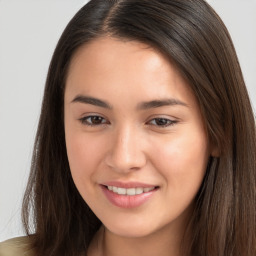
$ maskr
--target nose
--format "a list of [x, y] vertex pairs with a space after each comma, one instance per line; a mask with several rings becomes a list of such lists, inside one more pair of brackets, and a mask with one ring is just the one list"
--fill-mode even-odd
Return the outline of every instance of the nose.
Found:
[[107, 165], [117, 172], [128, 173], [132, 171], [141, 169], [146, 163], [146, 155], [143, 149], [142, 137], [137, 130], [136, 127], [133, 128], [129, 126], [125, 126], [115, 131], [110, 139], [111, 143], [110, 149], [106, 158]]

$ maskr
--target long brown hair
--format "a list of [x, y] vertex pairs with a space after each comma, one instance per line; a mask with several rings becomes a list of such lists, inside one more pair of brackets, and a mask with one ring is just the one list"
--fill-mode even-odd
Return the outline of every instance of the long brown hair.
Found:
[[46, 83], [40, 119], [35, 144], [30, 177], [23, 204], [23, 221], [28, 234], [36, 233], [31, 238], [37, 256], [76, 256], [86, 251], [93, 236], [101, 224], [81, 197], [74, 184], [71, 176], [66, 152], [63, 113], [65, 82], [72, 56], [83, 45], [102, 36], [108, 36], [140, 41], [158, 49], [173, 62], [190, 85], [198, 101], [210, 140], [219, 148], [219, 157], [210, 157], [203, 183], [195, 199], [195, 209], [190, 222], [190, 229], [193, 230], [192, 237], [187, 249], [187, 255], [208, 256], [256, 256], [256, 225], [255, 221], [256, 211], [256, 143], [255, 120], [234, 47], [226, 27], [211, 7], [203, 0], [92, 0], [81, 9], [68, 24], [59, 41], [52, 58]]

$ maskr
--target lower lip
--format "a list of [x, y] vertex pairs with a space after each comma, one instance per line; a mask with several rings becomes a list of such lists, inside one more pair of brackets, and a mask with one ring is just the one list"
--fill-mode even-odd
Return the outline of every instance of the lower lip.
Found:
[[121, 208], [133, 208], [141, 206], [143, 204], [150, 199], [157, 190], [157, 188], [149, 192], [139, 194], [139, 195], [130, 196], [126, 195], [120, 195], [112, 191], [108, 190], [108, 188], [104, 186], [101, 186], [103, 191], [103, 192], [109, 201], [114, 205]]

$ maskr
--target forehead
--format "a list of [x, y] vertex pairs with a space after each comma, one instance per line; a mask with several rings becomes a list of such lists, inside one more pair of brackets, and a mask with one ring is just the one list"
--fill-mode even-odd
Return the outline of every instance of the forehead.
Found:
[[139, 98], [142, 94], [146, 100], [151, 100], [152, 97], [159, 98], [165, 97], [168, 93], [177, 98], [186, 96], [190, 97], [194, 97], [188, 84], [174, 65], [170, 61], [167, 57], [155, 49], [143, 43], [136, 41], [127, 41], [106, 37], [94, 40], [78, 49], [72, 59], [70, 66], [66, 86], [66, 90], [74, 92], [80, 90], [80, 93], [88, 94], [93, 93], [98, 94], [100, 90], [101, 95], [108, 96], [109, 92], [125, 96], [122, 92], [126, 91], [134, 99]]
[[89, 42], [80, 47], [75, 53], [71, 60], [69, 71], [69, 76], [74, 69], [78, 69], [77, 66], [81, 66], [82, 61], [86, 66], [86, 61], [90, 66], [95, 64], [102, 69], [106, 63], [108, 67], [114, 60], [116, 65], [118, 63], [129, 67], [129, 64], [137, 68], [143, 63], [143, 68], [147, 67], [153, 69], [157, 67], [161, 66], [170, 62], [166, 57], [157, 50], [148, 45], [138, 41], [121, 39], [110, 37], [100, 37]]

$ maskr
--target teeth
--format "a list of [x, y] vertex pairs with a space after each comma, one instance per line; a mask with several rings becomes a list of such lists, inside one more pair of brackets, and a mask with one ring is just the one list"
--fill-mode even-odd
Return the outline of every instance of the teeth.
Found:
[[133, 196], [134, 195], [136, 194], [136, 188], [130, 188], [126, 190], [126, 194], [129, 195]]
[[108, 186], [108, 190], [113, 191], [113, 192], [118, 194], [121, 195], [126, 195], [131, 196], [138, 195], [140, 194], [149, 192], [155, 189], [155, 187], [145, 188], [140, 187], [136, 188], [127, 188], [129, 189], [118, 187], [112, 186]]
[[118, 188], [117, 191], [117, 193], [121, 195], [125, 195], [126, 193], [126, 189], [124, 188]]
[[144, 187], [143, 192], [148, 192], [152, 190], [152, 188], [145, 188]]
[[140, 194], [143, 193], [143, 188], [136, 188], [136, 192], [135, 190], [136, 194]]

